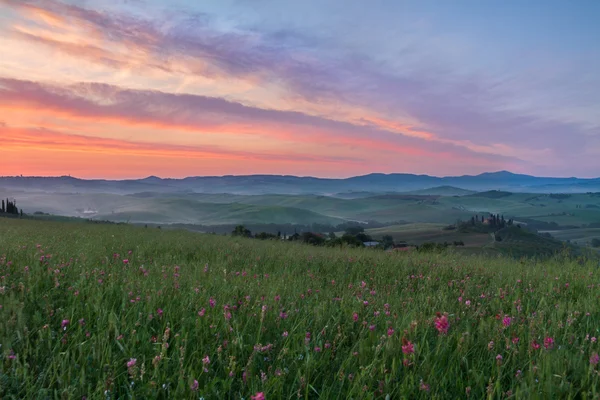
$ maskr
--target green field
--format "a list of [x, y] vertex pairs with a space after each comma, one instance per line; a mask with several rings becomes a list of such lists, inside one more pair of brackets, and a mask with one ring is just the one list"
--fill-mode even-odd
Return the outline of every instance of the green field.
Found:
[[166, 224], [179, 223], [208, 225], [264, 223], [321, 224], [336, 225], [346, 221], [371, 221], [390, 224], [397, 222], [450, 224], [459, 219], [468, 219], [474, 214], [484, 215], [488, 213], [503, 214], [507, 217], [516, 219], [523, 218], [547, 223], [554, 222], [562, 226], [581, 227], [591, 222], [600, 222], [600, 196], [586, 194], [552, 195], [524, 193], [492, 192], [475, 193], [464, 191], [465, 195], [442, 194], [459, 192], [454, 188], [436, 188], [412, 194], [402, 193], [378, 195], [350, 199], [327, 196], [307, 195], [247, 195], [184, 193], [141, 193], [133, 195], [125, 195], [105, 193], [91, 193], [85, 194], [28, 192], [12, 193], [0, 190], [0, 197], [14, 197], [27, 214], [39, 211], [59, 215], [125, 222]]
[[464, 233], [455, 231], [443, 230], [447, 225], [428, 223], [415, 223], [417, 224], [395, 225], [380, 228], [368, 229], [367, 233], [371, 235], [374, 239], [380, 239], [385, 235], [391, 235], [396, 242], [405, 242], [412, 245], [420, 245], [427, 242], [446, 242], [463, 241], [466, 247], [481, 247], [493, 240], [488, 233], [480, 233], [470, 232]]
[[[118, 225], [60, 223], [0, 218], [0, 398], [5, 399], [149, 399], [242, 399], [262, 392], [267, 399], [294, 398], [316, 399], [515, 398], [598, 398], [600, 391], [598, 360], [600, 327], [598, 261], [557, 256], [537, 261], [495, 257], [471, 256], [452, 251], [426, 254], [306, 246], [296, 243], [236, 238]], [[524, 239], [519, 234], [507, 230], [503, 244]]]
[[556, 230], [545, 231], [558, 239], [563, 240], [568, 240], [574, 243], [582, 245], [586, 245], [590, 244], [592, 239], [596, 238], [600, 239], [600, 228], [577, 228], [579, 229]]

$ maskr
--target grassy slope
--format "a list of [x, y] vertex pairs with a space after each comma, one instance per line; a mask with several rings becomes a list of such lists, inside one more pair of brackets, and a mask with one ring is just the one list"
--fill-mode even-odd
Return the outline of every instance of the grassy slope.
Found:
[[[597, 398], [600, 379], [589, 359], [600, 348], [585, 337], [599, 335], [600, 315], [597, 305], [597, 261], [582, 264], [558, 258], [539, 263], [498, 258], [468, 257], [453, 253], [431, 254], [399, 254], [365, 250], [315, 248], [289, 243], [267, 242], [125, 226], [72, 224], [0, 219], [0, 274], [2, 278], [0, 340], [0, 398], [104, 398], [106, 389], [112, 398], [248, 398], [256, 392], [265, 392], [267, 398], [391, 398], [462, 398], [468, 389], [472, 398], [501, 398], [509, 391], [518, 398]], [[448, 313], [449, 333], [440, 336], [432, 323], [437, 312]], [[402, 336], [414, 344], [414, 354], [402, 354]], [[543, 345], [545, 337], [555, 341], [546, 350]], [[508, 328], [501, 322], [505, 315], [512, 318]], [[198, 380], [198, 392], [189, 389], [194, 380]], [[137, 361], [129, 370], [125, 364], [133, 358]], [[532, 342], [542, 344], [541, 349], [532, 349]]]
[[374, 239], [380, 239], [384, 235], [391, 235], [396, 242], [404, 241], [410, 244], [419, 245], [426, 242], [434, 242], [441, 243], [446, 242], [463, 241], [466, 247], [482, 247], [491, 241], [490, 235], [486, 233], [465, 233], [454, 231], [442, 230], [447, 225], [428, 223], [417, 223], [413, 224], [398, 225], [366, 230]]
[[[345, 219], [364, 221], [373, 220], [386, 223], [397, 221], [404, 221], [416, 223], [452, 223], [459, 219], [469, 219], [473, 213], [501, 213], [507, 216], [529, 218], [549, 222], [554, 221], [562, 225], [578, 225], [600, 221], [600, 197], [583, 194], [573, 195], [566, 199], [554, 199], [546, 195], [515, 193], [495, 199], [494, 193], [473, 194], [459, 197], [447, 196], [424, 198], [411, 198], [405, 195], [393, 195], [351, 199], [317, 196], [270, 195], [250, 196], [222, 194], [153, 194], [149, 193], [133, 196], [124, 196], [112, 194], [22, 194], [18, 196], [18, 203], [26, 212], [41, 211], [63, 215], [87, 217], [81, 211], [89, 209], [96, 211], [95, 217], [123, 221], [166, 223], [170, 222], [208, 224], [219, 224], [245, 222], [335, 223]], [[0, 197], [5, 197], [11, 193], [0, 192]]]
[[495, 234], [501, 237], [503, 241], [493, 241], [492, 244], [487, 246], [506, 254], [516, 256], [524, 256], [547, 255], [559, 252], [565, 248], [566, 244], [554, 238], [548, 238], [520, 229], [515, 226], [502, 229]]
[[577, 229], [557, 230], [547, 231], [549, 233], [554, 237], [561, 240], [569, 240], [576, 243], [581, 244], [589, 244], [592, 239], [596, 238], [600, 239], [600, 228], [581, 228]]

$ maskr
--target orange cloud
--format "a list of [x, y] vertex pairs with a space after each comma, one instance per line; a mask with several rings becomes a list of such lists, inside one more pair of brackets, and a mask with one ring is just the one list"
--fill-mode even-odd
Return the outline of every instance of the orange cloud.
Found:
[[323, 159], [299, 154], [275, 154], [233, 151], [217, 148], [201, 148], [94, 138], [75, 135], [69, 135], [41, 129], [26, 129], [10, 128], [0, 123], [0, 134], [3, 138], [2, 155], [0, 159], [0, 169], [3, 175], [23, 175], [42, 176], [71, 175], [86, 178], [136, 178], [157, 174], [167, 177], [183, 177], [193, 175], [211, 175], [268, 173], [276, 170], [283, 174], [296, 174], [300, 173], [318, 175], [324, 164], [328, 165], [327, 170], [334, 175], [343, 175], [353, 170], [361, 170], [361, 163], [350, 160]]
[[[89, 124], [95, 130], [83, 128], [87, 136], [78, 136], [77, 141], [67, 137], [61, 144], [66, 149], [81, 151], [114, 151], [120, 154], [137, 154], [158, 157], [170, 157], [175, 152], [178, 157], [215, 158], [225, 153], [229, 159], [276, 160], [282, 164], [288, 162], [326, 164], [346, 162], [364, 166], [366, 173], [369, 165], [380, 165], [383, 161], [389, 170], [407, 169], [415, 166], [466, 163], [473, 165], [498, 165], [492, 158], [482, 156], [451, 145], [437, 148], [423, 138], [402, 136], [373, 124], [354, 124], [293, 112], [261, 109], [219, 99], [188, 95], [176, 95], [162, 92], [129, 90], [109, 85], [87, 84], [60, 86], [0, 78], [0, 109], [11, 126], [36, 126], [51, 127], [72, 133], [75, 126]], [[110, 125], [125, 127], [147, 127], [152, 129], [146, 141], [154, 139], [155, 143], [151, 145], [117, 140], [118, 146], [93, 137], [103, 130], [116, 129]], [[13, 138], [12, 147], [19, 145], [21, 149], [38, 147], [47, 149], [55, 144], [43, 142], [39, 130], [34, 135]], [[183, 140], [189, 143], [206, 136], [222, 146], [174, 144]], [[241, 152], [244, 135], [256, 145]], [[268, 140], [261, 148], [272, 148], [270, 153], [261, 152], [257, 137]], [[290, 149], [300, 148], [312, 157], [293, 155]], [[168, 130], [168, 135], [187, 132], [189, 136], [165, 136], [161, 131]]]
[[17, 151], [23, 153], [34, 153], [38, 151], [54, 151], [105, 154], [109, 151], [112, 155], [123, 156], [145, 156], [157, 158], [220, 159], [243, 161], [253, 161], [257, 160], [287, 163], [318, 161], [320, 163], [353, 163], [358, 161], [347, 158], [323, 157], [316, 158], [312, 156], [297, 154], [272, 154], [266, 153], [237, 151], [216, 146], [207, 146], [199, 147], [159, 143], [137, 142], [122, 140], [100, 138], [69, 134], [43, 129], [32, 129], [12, 128], [3, 123], [0, 127], [0, 134], [2, 135], [3, 151]]

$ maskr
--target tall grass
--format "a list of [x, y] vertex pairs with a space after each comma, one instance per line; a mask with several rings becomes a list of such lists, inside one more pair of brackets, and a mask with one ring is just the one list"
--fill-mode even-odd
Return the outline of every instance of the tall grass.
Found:
[[[9, 220], [0, 220], [0, 398], [58, 399], [246, 398], [263, 392], [267, 399], [294, 398], [314, 399], [379, 398], [599, 398], [598, 354], [600, 277], [596, 265], [557, 258], [541, 262], [462, 256], [450, 253], [424, 255], [392, 253], [363, 249], [334, 249], [125, 226], [93, 225]], [[447, 333], [443, 333], [443, 319], [449, 322]]]

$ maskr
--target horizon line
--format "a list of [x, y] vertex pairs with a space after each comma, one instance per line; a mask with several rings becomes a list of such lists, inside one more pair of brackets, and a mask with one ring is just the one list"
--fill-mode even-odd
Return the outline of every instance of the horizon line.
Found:
[[153, 178], [163, 180], [182, 180], [192, 178], [205, 178], [254, 177], [260, 176], [271, 177], [286, 177], [310, 179], [331, 180], [345, 180], [355, 178], [365, 177], [373, 175], [387, 176], [398, 175], [405, 175], [436, 178], [442, 179], [447, 178], [476, 177], [483, 175], [506, 174], [546, 179], [567, 179], [590, 180], [599, 180], [600, 176], [596, 177], [586, 178], [574, 176], [541, 176], [526, 174], [515, 173], [505, 170], [498, 170], [500, 171], [484, 172], [478, 174], [448, 175], [444, 176], [414, 173], [400, 172], [387, 173], [377, 172], [373, 172], [361, 175], [353, 175], [342, 178], [327, 177], [306, 175], [278, 174], [249, 174], [203, 175], [191, 175], [179, 178], [175, 177], [162, 177], [155, 175], [144, 176], [146, 177], [116, 179], [106, 178], [82, 178], [70, 175], [14, 175], [0, 176], [0, 179], [11, 178], [44, 178], [48, 179], [57, 178], [68, 178], [85, 181], [140, 181]]

